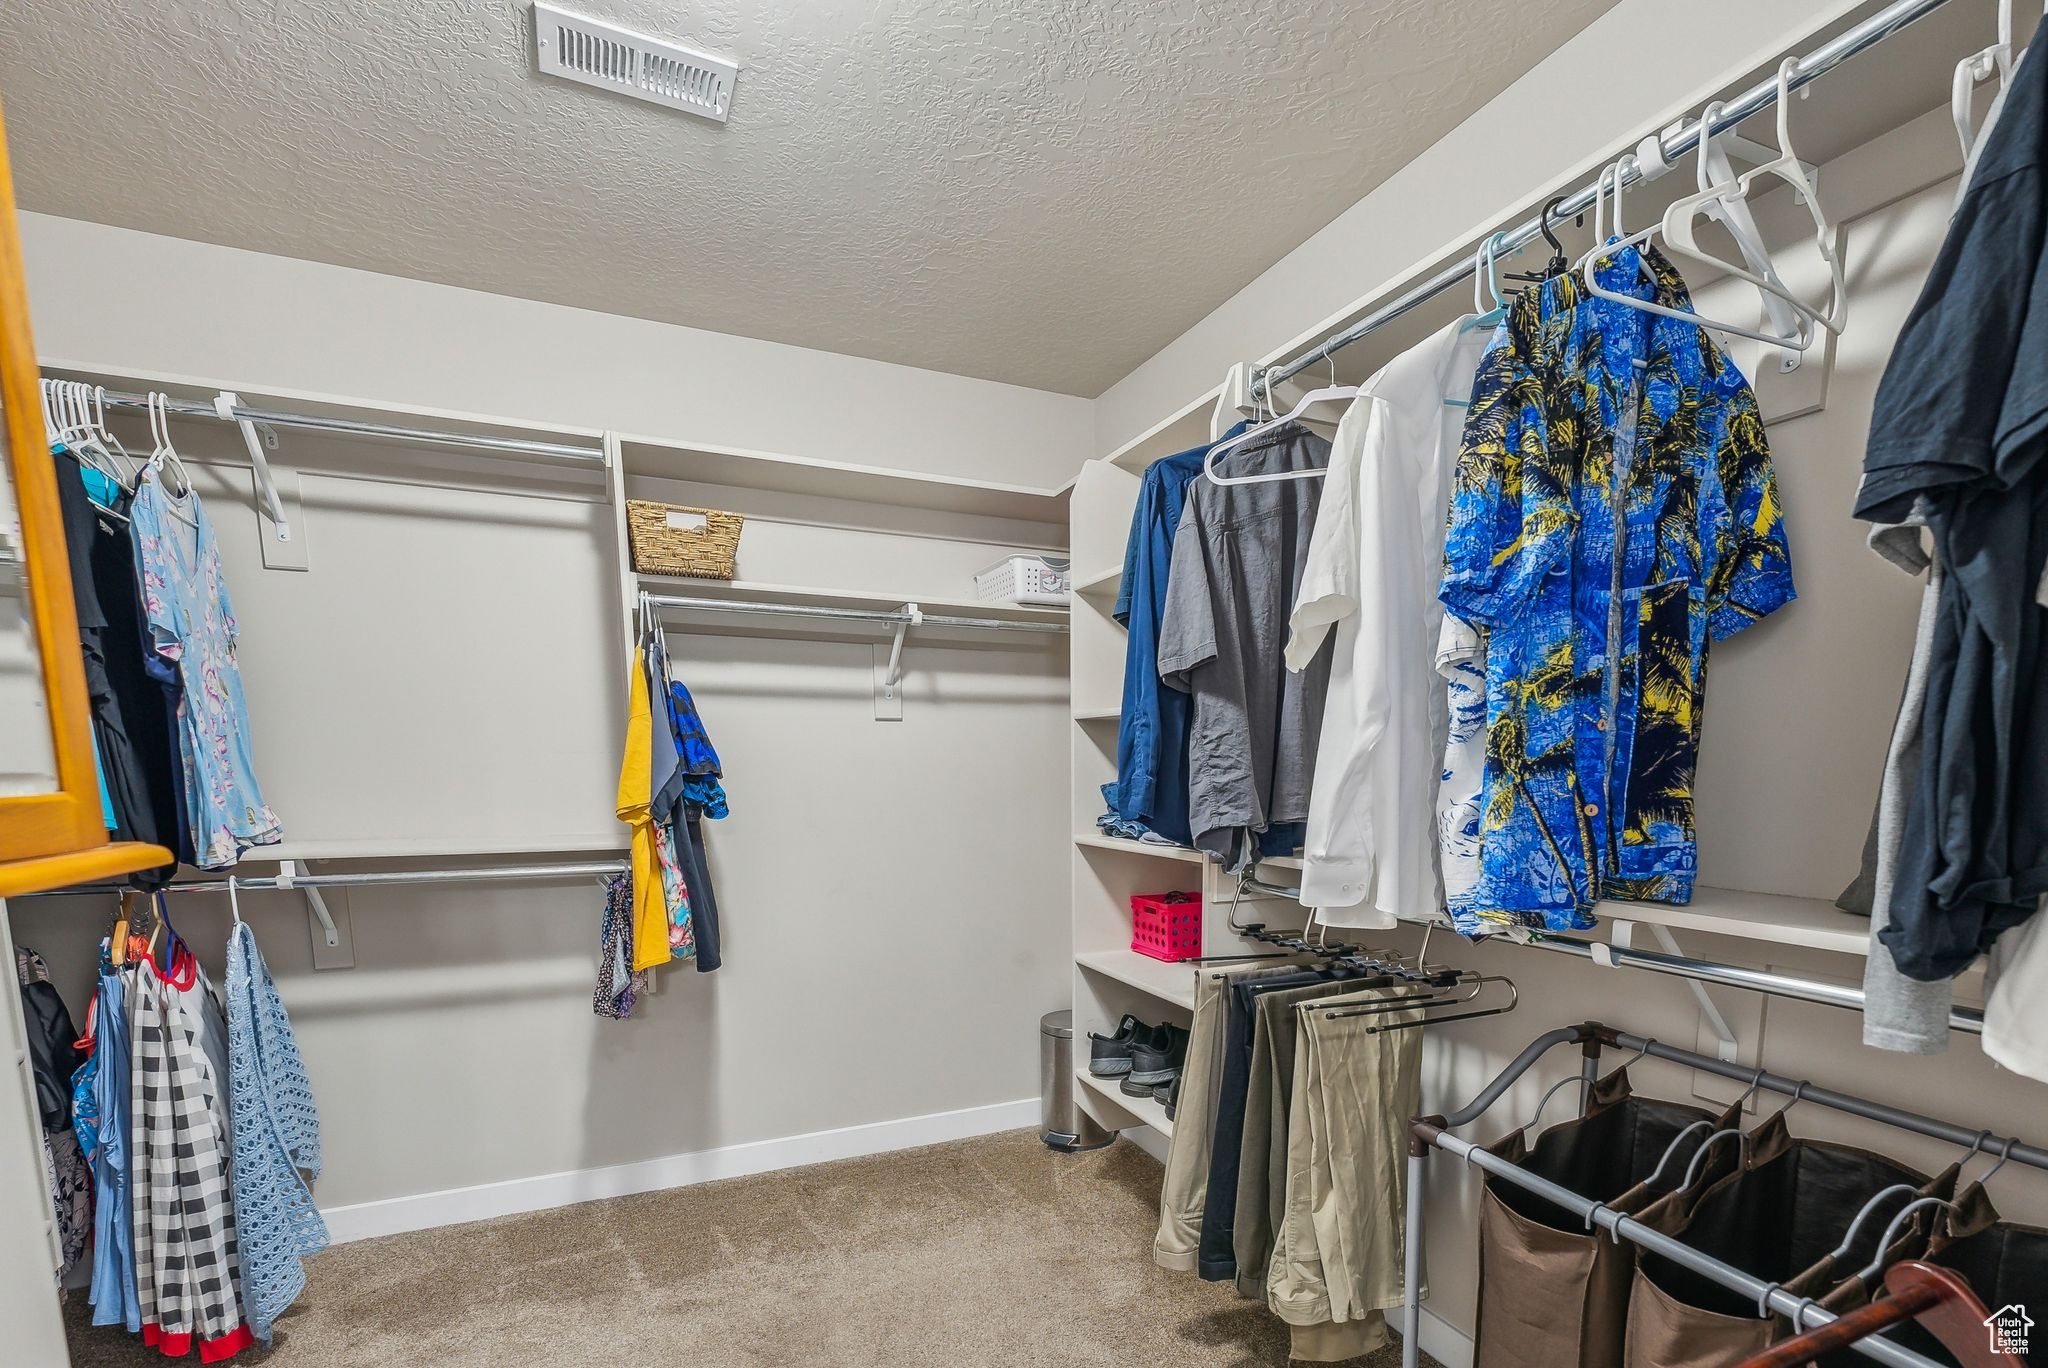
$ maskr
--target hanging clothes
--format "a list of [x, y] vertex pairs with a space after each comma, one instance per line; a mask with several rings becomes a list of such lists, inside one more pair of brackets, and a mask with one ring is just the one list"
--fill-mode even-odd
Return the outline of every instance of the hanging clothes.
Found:
[[1365, 385], [1340, 422], [1291, 619], [1285, 661], [1291, 672], [1310, 668], [1325, 642], [1335, 637], [1303, 850], [1300, 900], [1331, 926], [1382, 929], [1444, 907], [1434, 810], [1448, 735], [1447, 695], [1436, 661], [1444, 609], [1437, 595], [1451, 482], [1464, 409], [1490, 330], [1476, 327], [1462, 317], [1389, 363]]
[[1445, 740], [1435, 805], [1438, 860], [1446, 910], [1457, 932], [1477, 940], [1493, 933], [1522, 934], [1525, 928], [1480, 916], [1477, 899], [1482, 869], [1481, 859], [1487, 710], [1485, 647], [1480, 632], [1455, 613], [1444, 612], [1434, 662], [1443, 684], [1446, 717]]
[[[1267, 1305], [1292, 1327], [1295, 1356], [1327, 1361], [1370, 1351], [1387, 1338], [1384, 1311], [1402, 1303], [1405, 1289], [1406, 1153], [1408, 1119], [1420, 1109], [1421, 1010], [1392, 1006], [1409, 995], [1402, 989], [1378, 989], [1296, 1006], [1297, 1051], [1287, 1134], [1287, 1197], [1267, 1275]], [[1393, 1009], [1346, 1017], [1338, 1009], [1362, 1004]]]
[[[1794, 599], [1789, 557], [1764, 429], [1749, 385], [1704, 328], [1589, 294], [1581, 277], [1566, 274], [1523, 293], [1509, 311], [1507, 345], [1488, 353], [1478, 375], [1461, 450], [1441, 594], [1448, 609], [1487, 631], [1488, 729], [1478, 915], [1553, 931], [1590, 928], [1592, 904], [1603, 897], [1687, 903], [1696, 869], [1692, 789], [1709, 645], [1742, 630]], [[1623, 247], [1594, 264], [1605, 287], [1671, 308], [1690, 310], [1685, 284], [1655, 250]]]
[[94, 1187], [93, 1268], [89, 1295], [94, 1326], [121, 1325], [133, 1335], [143, 1328], [137, 1294], [130, 1174], [132, 1112], [126, 975], [111, 963], [111, 943], [102, 940], [96, 1001], [94, 1086], [99, 1121], [93, 1167]]
[[630, 872], [633, 903], [632, 969], [637, 972], [667, 963], [671, 958], [668, 911], [657, 850], [651, 788], [654, 732], [644, 654], [637, 646], [629, 660], [629, 698], [626, 738], [616, 802], [616, 816], [631, 827]]
[[1907, 677], [1887, 753], [1861, 871], [1835, 905], [1870, 918], [1872, 943], [1864, 974], [1863, 1041], [1874, 1048], [1929, 1055], [1948, 1050], [1953, 992], [1951, 980], [1920, 982], [1901, 973], [1883, 939], [1895, 893], [1907, 813], [1923, 762], [1922, 732], [1933, 640], [1946, 578], [1938, 559], [1924, 544], [1924, 519], [1914, 518], [1905, 524], [1873, 526], [1869, 543], [1884, 559], [1910, 574], [1926, 576]]
[[723, 961], [719, 944], [719, 906], [711, 885], [711, 869], [705, 860], [705, 838], [699, 818], [708, 813], [716, 820], [728, 814], [725, 787], [719, 780], [723, 767], [690, 691], [677, 681], [668, 663], [668, 646], [659, 633], [652, 633], [647, 654], [647, 682], [657, 714], [653, 727], [655, 751], [653, 797], [657, 846], [666, 846], [664, 869], [684, 898], [684, 941], [676, 941], [676, 920], [670, 920], [670, 939], [678, 957], [695, 956], [697, 973], [712, 973]]
[[689, 958], [696, 950], [688, 882], [678, 858], [674, 810], [682, 784], [681, 751], [669, 702], [669, 677], [664, 635], [657, 629], [646, 633], [640, 652], [641, 668], [645, 671], [651, 717], [650, 726], [649, 804], [657, 865], [660, 875], [671, 959]]
[[78, 1032], [42, 958], [27, 947], [15, 946], [15, 960], [28, 1057], [43, 1146], [46, 1187], [50, 1195], [61, 1250], [60, 1280], [83, 1257], [93, 1226], [90, 1206], [93, 1178], [77, 1140], [72, 1121], [72, 1080], [83, 1063], [77, 1047]]
[[1231, 985], [1299, 973], [1300, 965], [1254, 965], [1197, 972], [1192, 1024], [1181, 1076], [1181, 1096], [1162, 1182], [1160, 1223], [1154, 1246], [1154, 1263], [1171, 1270], [1190, 1271], [1196, 1269], [1209, 1173], [1215, 1151], [1217, 1100], [1221, 1085]]
[[[1192, 481], [1174, 542], [1159, 637], [1157, 668], [1163, 684], [1190, 694], [1189, 807], [1193, 844], [1235, 874], [1249, 863], [1255, 849], [1268, 854], [1271, 833], [1307, 820], [1330, 665], [1327, 647], [1299, 673], [1282, 669], [1285, 625], [1297, 596], [1320, 497], [1319, 479], [1311, 478], [1229, 487], [1204, 478]], [[1322, 470], [1329, 462], [1331, 444], [1298, 424], [1286, 424], [1231, 450], [1216, 463], [1223, 476]]]
[[249, 925], [237, 918], [229, 934], [225, 980], [233, 1208], [239, 1255], [239, 1283], [250, 1330], [265, 1344], [271, 1343], [271, 1325], [296, 1297], [306, 1282], [301, 1260], [327, 1247], [328, 1233], [308, 1185], [322, 1170], [319, 1119], [309, 1080], [279, 993]]
[[[1112, 613], [1126, 628], [1126, 655], [1118, 733], [1118, 770], [1108, 815], [1117, 823], [1112, 833], [1140, 840], [1150, 833], [1166, 843], [1193, 845], [1188, 809], [1189, 778], [1188, 757], [1192, 700], [1182, 689], [1162, 688], [1157, 665], [1159, 632], [1164, 614], [1172, 553], [1190, 485], [1199, 478], [1213, 442], [1153, 461], [1143, 475], [1126, 546], [1123, 573]], [[1249, 425], [1239, 422], [1220, 441], [1239, 436]]]
[[[1299, 1284], [1300, 1269], [1273, 1268], [1288, 1214], [1294, 1095], [1302, 1029], [1297, 1024], [1314, 1008], [1337, 1007], [1367, 1000], [1358, 996], [1363, 991], [1387, 986], [1391, 979], [1362, 977], [1259, 995], [1253, 1007], [1253, 1040], [1237, 1176], [1236, 1208], [1231, 1233], [1238, 1294], [1245, 1299], [1267, 1304], [1276, 1278], [1293, 1285]], [[1339, 1324], [1320, 1320], [1290, 1324], [1293, 1358], [1305, 1361], [1333, 1361], [1365, 1354], [1385, 1340], [1384, 1318], [1375, 1312]]]
[[605, 882], [606, 898], [600, 926], [599, 971], [593, 997], [593, 1010], [598, 1015], [616, 1020], [628, 1019], [646, 987], [646, 973], [632, 969], [633, 902], [631, 881], [627, 875], [614, 875]]
[[281, 841], [282, 825], [264, 801], [254, 773], [247, 707], [237, 661], [238, 623], [230, 600], [219, 550], [203, 505], [194, 491], [174, 497], [159, 478], [145, 476], [139, 483], [129, 510], [143, 603], [155, 653], [176, 667], [183, 686], [177, 715], [184, 766], [183, 806], [192, 831], [195, 864], [208, 870], [232, 867], [245, 849]]
[[2044, 687], [2039, 595], [2048, 568], [2048, 224], [2048, 62], [2022, 61], [2006, 87], [1996, 124], [1977, 141], [1965, 191], [1937, 260], [1900, 334], [1878, 389], [1855, 514], [1874, 521], [1896, 522], [1921, 509], [1948, 577], [1938, 608], [1921, 729], [1923, 757], [1906, 817], [1888, 923], [1879, 934], [1903, 974], [1923, 982], [1954, 977], [2005, 933], [2029, 920], [2048, 884], [2048, 687]]
[[239, 1258], [229, 1175], [230, 1125], [226, 1090], [209, 1044], [198, 966], [189, 951], [179, 947], [166, 974], [146, 957], [135, 964], [131, 998], [132, 1180], [137, 1298], [144, 1342], [175, 1358], [197, 1351], [204, 1363], [226, 1358], [256, 1342], [242, 1314], [237, 1285]]
[[[100, 471], [82, 465], [73, 452], [59, 448], [53, 456], [60, 506], [63, 514], [92, 724], [106, 799], [117, 838], [178, 849], [182, 760], [161, 686], [150, 676], [146, 662], [149, 650], [137, 584], [134, 546], [128, 529], [103, 516], [103, 507], [124, 513], [127, 495]], [[130, 882], [143, 887], [161, 886], [175, 871], [175, 863], [130, 876]]]

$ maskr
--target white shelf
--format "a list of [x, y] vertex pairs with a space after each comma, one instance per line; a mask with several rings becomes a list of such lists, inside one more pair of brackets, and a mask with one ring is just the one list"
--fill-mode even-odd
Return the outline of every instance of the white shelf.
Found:
[[640, 573], [636, 578], [641, 587], [651, 593], [713, 598], [743, 602], [767, 602], [894, 611], [913, 601], [925, 611], [940, 615], [981, 617], [1010, 621], [1065, 621], [1069, 614], [1065, 606], [1011, 604], [964, 598], [923, 596], [916, 594], [871, 592], [832, 587], [778, 584], [754, 581], [726, 581]]
[[[1171, 1137], [1174, 1122], [1166, 1116], [1163, 1104], [1148, 1098], [1134, 1098], [1123, 1095], [1116, 1081], [1099, 1079], [1089, 1074], [1084, 1063], [1076, 1069], [1076, 1083], [1105, 1104], [1111, 1113], [1109, 1119], [1099, 1118], [1112, 1129], [1127, 1129], [1137, 1125], [1147, 1125], [1167, 1136]], [[1122, 1126], [1112, 1125], [1111, 1121], [1119, 1114], [1129, 1119], [1130, 1125]]]
[[[1602, 926], [1584, 934], [1599, 936], [1616, 920], [1773, 944], [1798, 946], [1860, 956], [1868, 954], [1869, 920], [1840, 910], [1827, 900], [1695, 886], [1692, 902], [1684, 906], [1604, 900], [1593, 909]], [[1300, 871], [1304, 862], [1300, 856], [1262, 858], [1257, 864], [1268, 869]], [[1637, 938], [1637, 947], [1654, 951], [1660, 947]]]
[[1194, 1004], [1194, 981], [1199, 968], [1192, 963], [1170, 963], [1157, 960], [1128, 949], [1082, 952], [1075, 956], [1076, 963], [1084, 969], [1116, 980], [1161, 1000], [1192, 1011]]
[[654, 437], [620, 436], [625, 473], [684, 481], [1051, 524], [1066, 523], [1068, 491], [903, 471], [867, 465], [713, 445], [677, 442]]
[[1118, 853], [1166, 859], [1199, 864], [1206, 859], [1200, 852], [1185, 847], [1157, 845], [1095, 833], [1075, 835], [1075, 845], [1113, 851]]
[[1074, 721], [1088, 723], [1108, 721], [1116, 722], [1121, 720], [1121, 707], [1116, 708], [1088, 710], [1074, 713]]
[[1616, 919], [1767, 943], [1806, 947], [1859, 956], [1868, 955], [1870, 920], [1837, 909], [1831, 901], [1697, 886], [1691, 903], [1684, 906], [1604, 900], [1593, 909], [1604, 925]]

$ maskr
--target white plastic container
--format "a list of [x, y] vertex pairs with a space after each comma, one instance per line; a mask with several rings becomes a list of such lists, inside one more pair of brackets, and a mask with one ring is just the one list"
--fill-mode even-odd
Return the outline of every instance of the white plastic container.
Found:
[[1066, 602], [1070, 584], [1070, 560], [1063, 558], [1019, 554], [1006, 557], [975, 576], [976, 596], [982, 602], [1062, 605]]

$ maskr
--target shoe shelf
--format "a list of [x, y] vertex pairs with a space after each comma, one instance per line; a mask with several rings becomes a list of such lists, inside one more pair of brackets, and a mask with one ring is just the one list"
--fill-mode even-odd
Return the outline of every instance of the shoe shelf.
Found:
[[1136, 1098], [1123, 1095], [1116, 1080], [1098, 1078], [1088, 1072], [1085, 1065], [1076, 1069], [1076, 1080], [1080, 1090], [1077, 1094], [1091, 1104], [1090, 1111], [1107, 1129], [1122, 1130], [1139, 1125], [1149, 1126], [1170, 1138], [1174, 1122], [1166, 1116], [1164, 1105], [1150, 1098]]
[[1153, 997], [1191, 1011], [1194, 1005], [1194, 980], [1197, 969], [1192, 963], [1169, 963], [1157, 960], [1128, 949], [1110, 949], [1076, 954], [1075, 961], [1083, 970], [1102, 975], [1137, 989]]

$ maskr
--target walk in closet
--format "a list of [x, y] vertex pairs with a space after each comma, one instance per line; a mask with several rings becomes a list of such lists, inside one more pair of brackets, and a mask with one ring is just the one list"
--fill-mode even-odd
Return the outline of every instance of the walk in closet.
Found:
[[0, 1368], [196, 1362], [528, 1364], [1367, 1364], [1381, 1368], [1758, 1368], [1805, 1363], [2022, 1368], [2048, 1352], [2048, 709], [2040, 272], [2048, 257], [2048, 84], [2030, 0], [1453, 0], [1344, 6], [929, 6], [279, 4], [30, 0], [0, 18], [0, 416], [0, 945], [14, 964], [0, 1092]]

